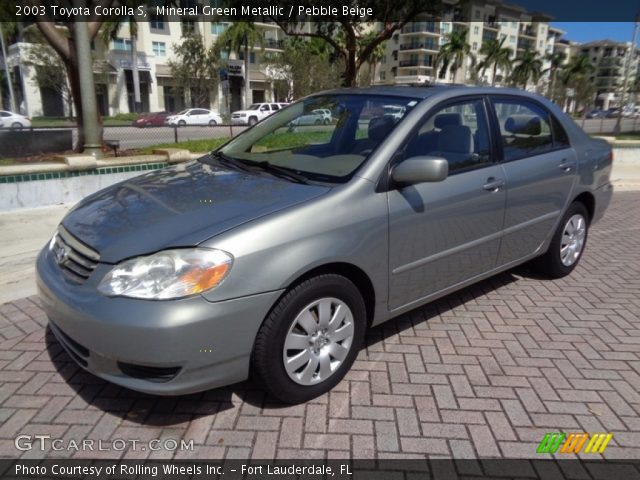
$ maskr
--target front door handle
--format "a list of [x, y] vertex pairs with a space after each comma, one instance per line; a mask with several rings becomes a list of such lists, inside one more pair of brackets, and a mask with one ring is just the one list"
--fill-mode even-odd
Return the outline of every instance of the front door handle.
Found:
[[487, 191], [495, 192], [505, 185], [505, 181], [503, 180], [504, 179], [491, 177], [487, 179], [487, 183], [483, 185], [483, 189]]
[[570, 172], [576, 165], [576, 161], [567, 161], [565, 158], [557, 167], [566, 172]]

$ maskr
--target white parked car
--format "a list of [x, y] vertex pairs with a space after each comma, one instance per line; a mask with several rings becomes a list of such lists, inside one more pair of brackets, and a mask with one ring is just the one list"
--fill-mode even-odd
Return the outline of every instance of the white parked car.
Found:
[[332, 117], [331, 112], [327, 109], [314, 109], [310, 113], [302, 115], [292, 121], [291, 125], [295, 126], [310, 125], [327, 125], [332, 122]]
[[0, 110], [0, 126], [6, 128], [10, 128], [14, 130], [19, 130], [23, 128], [31, 128], [31, 119], [23, 115], [8, 111]]
[[172, 126], [201, 125], [206, 125], [213, 126], [222, 124], [222, 119], [219, 113], [211, 110], [199, 108], [192, 108], [181, 111], [175, 115], [167, 117], [166, 123]]
[[234, 111], [231, 116], [231, 123], [235, 125], [252, 125], [287, 106], [289, 104], [283, 103], [255, 103], [245, 110]]

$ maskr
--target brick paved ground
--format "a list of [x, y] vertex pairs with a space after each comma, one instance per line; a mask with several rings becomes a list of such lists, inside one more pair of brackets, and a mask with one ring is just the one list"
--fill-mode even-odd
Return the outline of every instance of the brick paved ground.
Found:
[[162, 439], [193, 439], [194, 450], [181, 452], [138, 450], [95, 452], [89, 456], [140, 458], [179, 458], [368, 457], [535, 457], [536, 445], [548, 430], [611, 432], [615, 435], [605, 454], [607, 458], [640, 458], [640, 193], [617, 194], [605, 219], [593, 229], [583, 261], [571, 277], [556, 282], [534, 278], [522, 270], [501, 275], [374, 329], [349, 376], [331, 393], [305, 405], [283, 407], [271, 404], [262, 392], [249, 383], [186, 397], [160, 398], [134, 393], [106, 383], [80, 370], [45, 330], [45, 319], [35, 297], [0, 305], [0, 456], [71, 456], [74, 451], [16, 451], [13, 439], [20, 434], [46, 434], [67, 440]]

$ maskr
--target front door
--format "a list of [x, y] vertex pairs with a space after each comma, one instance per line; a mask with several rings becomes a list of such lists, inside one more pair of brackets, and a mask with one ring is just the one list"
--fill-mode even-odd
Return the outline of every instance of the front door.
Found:
[[577, 158], [561, 125], [546, 108], [531, 100], [518, 98], [495, 96], [492, 101], [499, 126], [504, 160], [505, 178], [508, 184], [504, 231], [498, 264], [505, 265], [519, 260], [539, 250], [565, 208], [576, 177]]
[[404, 158], [426, 155], [444, 158], [449, 162], [449, 177], [441, 182], [419, 184], [391, 190], [388, 194], [390, 245], [389, 259], [390, 275], [389, 308], [393, 310], [428, 297], [495, 268], [500, 243], [505, 205], [505, 181], [502, 167], [495, 163], [490, 140], [487, 112], [482, 98], [471, 99], [445, 104], [428, 114], [419, 129], [406, 144]]

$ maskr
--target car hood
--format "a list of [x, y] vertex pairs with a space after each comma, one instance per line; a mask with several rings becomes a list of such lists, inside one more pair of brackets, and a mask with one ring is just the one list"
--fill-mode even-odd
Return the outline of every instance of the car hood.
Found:
[[178, 165], [151, 172], [114, 185], [89, 196], [73, 208], [62, 221], [63, 226], [81, 241], [99, 252], [102, 262], [115, 263], [129, 257], [152, 253], [166, 248], [194, 246], [214, 236], [247, 222], [309, 200], [330, 191], [328, 187], [292, 183], [284, 179], [226, 169], [197, 161]]

